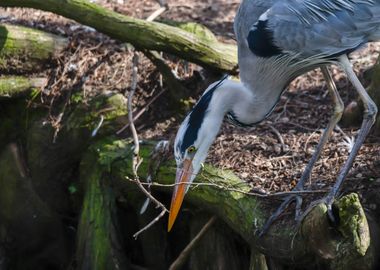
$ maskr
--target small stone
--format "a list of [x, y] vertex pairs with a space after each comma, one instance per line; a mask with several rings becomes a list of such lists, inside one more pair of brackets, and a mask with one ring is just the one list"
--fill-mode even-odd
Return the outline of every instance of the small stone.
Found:
[[283, 123], [286, 123], [290, 121], [288, 117], [283, 117], [283, 119], [282, 117], [280, 121]]
[[281, 148], [282, 148], [280, 144], [278, 144], [274, 145], [273, 149], [274, 147], [274, 151], [277, 155], [281, 154]]
[[359, 172], [356, 176], [356, 178], [362, 178], [364, 176], [360, 173]]
[[246, 178], [250, 175], [246, 172], [243, 172], [241, 175], [242, 178]]

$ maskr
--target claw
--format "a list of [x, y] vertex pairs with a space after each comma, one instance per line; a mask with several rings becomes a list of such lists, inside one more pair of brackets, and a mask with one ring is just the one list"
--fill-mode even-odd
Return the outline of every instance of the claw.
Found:
[[286, 197], [282, 203], [274, 213], [272, 214], [264, 225], [262, 230], [259, 232], [258, 236], [259, 238], [266, 234], [271, 226], [279, 217], [289, 205], [290, 204], [294, 201], [296, 202], [295, 219], [297, 222], [301, 214], [302, 198], [298, 195], [291, 195], [287, 197]]

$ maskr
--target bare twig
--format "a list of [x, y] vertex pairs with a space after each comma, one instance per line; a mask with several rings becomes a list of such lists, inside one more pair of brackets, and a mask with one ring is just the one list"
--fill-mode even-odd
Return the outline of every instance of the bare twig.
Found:
[[[142, 114], [148, 110], [149, 106], [157, 100], [166, 90], [167, 89], [163, 89], [157, 94], [148, 102], [145, 105], [135, 116], [134, 114], [133, 121], [136, 121]], [[115, 133], [118, 135], [120, 134], [124, 131], [129, 127], [130, 123], [128, 123], [119, 130]]]
[[161, 7], [150, 15], [146, 20], [147, 21], [151, 22], [155, 20], [158, 17], [169, 8], [167, 6], [163, 6]]
[[[139, 155], [139, 141], [137, 132], [134, 123], [133, 111], [133, 107], [132, 100], [137, 87], [138, 75], [138, 65], [139, 59], [138, 54], [139, 53], [135, 52], [133, 58], [133, 63], [132, 78], [131, 89], [128, 96], [128, 113], [129, 125], [132, 135], [134, 144], [133, 161], [132, 167], [134, 176], [134, 181], [138, 186], [142, 192], [162, 210], [158, 216], [132, 236], [136, 239], [142, 233], [147, 230], [160, 220], [168, 211], [166, 207], [159, 201], [151, 195], [151, 194], [144, 186], [139, 179], [137, 171], [142, 161], [141, 157]], [[152, 14], [148, 19], [152, 21], [163, 12], [165, 11], [167, 7], [160, 9]]]
[[154, 219], [144, 227], [133, 235], [134, 238], [137, 239], [139, 235], [151, 227], [156, 223], [166, 214], [167, 210], [162, 210], [160, 214]]
[[[202, 186], [214, 187], [222, 190], [229, 191], [238, 192], [245, 195], [250, 196], [258, 197], [262, 198], [277, 197], [292, 195], [303, 195], [321, 193], [325, 193], [329, 190], [326, 189], [314, 190], [298, 190], [300, 191], [295, 190], [282, 192], [278, 192], [270, 194], [262, 194], [255, 192], [249, 192], [238, 188], [230, 187], [213, 183], [207, 183], [203, 182], [201, 183], [187, 182], [183, 182], [183, 185], [184, 184], [195, 187]], [[140, 183], [144, 186], [163, 187], [171, 188], [180, 184], [177, 183], [169, 184], [161, 184], [156, 182], [152, 182], [150, 183]], [[125, 178], [128, 180], [133, 182], [137, 182], [127, 177]]]
[[134, 144], [133, 168], [134, 177], [138, 177], [137, 172], [138, 167], [141, 162], [140, 160], [139, 153], [139, 141], [137, 132], [133, 121], [133, 117], [132, 102], [135, 91], [137, 87], [138, 73], [138, 64], [139, 58], [137, 53], [135, 51], [133, 58], [133, 62], [132, 79], [131, 88], [130, 92], [128, 96], [128, 116], [130, 125], [130, 129], [131, 131]]
[[200, 231], [185, 248], [180, 254], [176, 260], [172, 263], [169, 269], [170, 270], [174, 270], [181, 269], [181, 268], [184, 264], [193, 250], [207, 232], [215, 222], [216, 220], [216, 216], [213, 216], [203, 227]]
[[286, 146], [283, 138], [281, 134], [276, 128], [271, 125], [269, 125], [269, 127], [272, 131], [277, 137], [279, 141], [279, 142], [281, 145], [281, 151], [284, 152], [286, 151]]
[[133, 96], [137, 87], [138, 73], [138, 61], [139, 59], [136, 51], [133, 58], [132, 84], [130, 92], [128, 96], [128, 115], [130, 126], [129, 125], [132, 135], [134, 144], [133, 161], [132, 168], [134, 176], [135, 182], [144, 194], [158, 206], [158, 207], [162, 209], [161, 213], [153, 220], [150, 223], [133, 235], [136, 240], [140, 234], [148, 229], [156, 223], [168, 211], [165, 206], [152, 196], [146, 189], [142, 184], [139, 179], [137, 171], [142, 161], [139, 155], [139, 141], [137, 132], [134, 123], [133, 119], [133, 115], [132, 102]]

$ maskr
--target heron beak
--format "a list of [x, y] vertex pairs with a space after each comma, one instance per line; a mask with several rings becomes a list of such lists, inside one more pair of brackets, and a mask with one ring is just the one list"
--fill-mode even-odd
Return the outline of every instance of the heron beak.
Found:
[[168, 227], [168, 231], [169, 233], [175, 221], [183, 201], [186, 190], [187, 184], [190, 180], [193, 171], [192, 164], [192, 160], [190, 159], [185, 159], [183, 162], [183, 167], [177, 169], [175, 184], [176, 183], [172, 197], [169, 216]]

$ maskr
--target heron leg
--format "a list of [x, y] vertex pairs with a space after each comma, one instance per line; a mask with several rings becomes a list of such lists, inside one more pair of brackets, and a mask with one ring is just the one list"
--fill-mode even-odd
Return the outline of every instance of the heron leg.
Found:
[[348, 158], [339, 173], [336, 182], [330, 192], [325, 199], [325, 202], [327, 206], [330, 219], [334, 222], [334, 218], [332, 214], [332, 204], [335, 198], [339, 193], [341, 189], [343, 183], [353, 163], [356, 156], [371, 128], [375, 122], [376, 116], [378, 110], [376, 105], [364, 88], [357, 77], [346, 54], [339, 57], [339, 61], [352, 84], [356, 90], [359, 96], [363, 103], [364, 108], [364, 112], [363, 119], [360, 130], [358, 134], [355, 142], [352, 148]]
[[[321, 69], [322, 73], [327, 84], [328, 90], [332, 97], [334, 105], [334, 110], [333, 114], [330, 119], [328, 124], [324, 131], [320, 140], [316, 148], [299, 181], [293, 190], [299, 191], [304, 190], [305, 182], [310, 178], [311, 172], [323, 149], [334, 129], [334, 128], [341, 118], [344, 108], [344, 104], [341, 98], [334, 82], [327, 67], [322, 65]], [[296, 202], [295, 219], [298, 220], [301, 215], [302, 197], [299, 195], [291, 195], [286, 197], [282, 203], [276, 211], [271, 216], [267, 221], [264, 226], [259, 235], [265, 234], [270, 227], [273, 222], [279, 217], [288, 206], [288, 205], [294, 201]]]
[[331, 95], [334, 105], [334, 110], [333, 114], [330, 119], [328, 124], [324, 131], [320, 140], [316, 148], [299, 181], [296, 188], [303, 189], [306, 181], [310, 178], [311, 172], [322, 151], [324, 147], [331, 135], [335, 127], [340, 120], [342, 116], [344, 108], [344, 104], [341, 98], [334, 82], [331, 76], [327, 67], [322, 65], [321, 69], [322, 73], [327, 84], [328, 90]]

